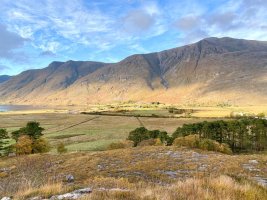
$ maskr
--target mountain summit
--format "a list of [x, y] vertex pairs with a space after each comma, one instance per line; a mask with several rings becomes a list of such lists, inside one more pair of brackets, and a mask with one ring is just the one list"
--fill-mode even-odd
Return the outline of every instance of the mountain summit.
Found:
[[167, 103], [184, 103], [188, 104], [199, 103], [221, 103], [225, 102], [235, 104], [264, 104], [267, 100], [267, 42], [228, 38], [210, 38], [204, 39], [196, 43], [160, 52], [132, 55], [117, 63], [106, 63], [82, 61], [53, 62], [47, 67], [43, 69], [29, 70], [11, 78], [0, 85], [0, 102], [4, 103], [23, 104], [39, 104], [68, 105], [72, 104], [83, 105], [90, 103], [102, 103], [118, 101], [126, 101], [130, 100], [135, 101], [150, 102], [157, 101]]

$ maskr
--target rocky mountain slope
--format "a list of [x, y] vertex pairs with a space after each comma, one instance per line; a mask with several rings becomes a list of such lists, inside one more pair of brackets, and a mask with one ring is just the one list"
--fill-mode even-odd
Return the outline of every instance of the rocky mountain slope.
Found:
[[11, 77], [12, 76], [4, 75], [0, 75], [0, 84], [10, 79]]
[[177, 48], [155, 53], [133, 55], [117, 63], [108, 64], [106, 63], [73, 61], [63, 62], [53, 62], [48, 67], [43, 69], [26, 71], [14, 77], [0, 85], [0, 102], [8, 103], [31, 104], [85, 105], [89, 103], [102, 103], [118, 101], [126, 101], [130, 100], [134, 101], [149, 102], [157, 101], [167, 103], [184, 103], [191, 104], [198, 103], [213, 104], [220, 103], [241, 104], [263, 104], [267, 102], [267, 42], [254, 41], [228, 38], [207, 38], [196, 43]]

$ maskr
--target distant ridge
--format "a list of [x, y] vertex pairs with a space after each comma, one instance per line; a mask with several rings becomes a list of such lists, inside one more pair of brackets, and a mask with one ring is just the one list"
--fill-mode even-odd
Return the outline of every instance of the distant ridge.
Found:
[[225, 102], [232, 104], [266, 104], [267, 100], [267, 42], [227, 38], [215, 38], [213, 37], [204, 39], [196, 43], [160, 52], [132, 55], [117, 63], [107, 63], [84, 61], [53, 62], [47, 67], [43, 69], [25, 71], [18, 75], [11, 78], [0, 85], [0, 102], [4, 103], [25, 104], [86, 105], [92, 103], [103, 103], [119, 101], [133, 101], [150, 102], [157, 101], [165, 103], [190, 104], [198, 103], [213, 104]]

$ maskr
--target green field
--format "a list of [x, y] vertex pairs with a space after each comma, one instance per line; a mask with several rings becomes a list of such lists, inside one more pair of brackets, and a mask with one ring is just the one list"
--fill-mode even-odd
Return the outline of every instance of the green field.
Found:
[[156, 129], [165, 130], [171, 134], [178, 127], [185, 123], [189, 123], [202, 121], [205, 119], [183, 118], [164, 118], [142, 117], [112, 116], [85, 115], [81, 114], [48, 113], [47, 113], [40, 114], [16, 114], [0, 115], [0, 128], [5, 128], [10, 132], [11, 132], [25, 126], [28, 121], [38, 121], [45, 130], [44, 135], [49, 141], [54, 148], [58, 142], [62, 142], [65, 144], [69, 151], [88, 151], [105, 150], [110, 143], [126, 139], [130, 131], [142, 125], [149, 129]]

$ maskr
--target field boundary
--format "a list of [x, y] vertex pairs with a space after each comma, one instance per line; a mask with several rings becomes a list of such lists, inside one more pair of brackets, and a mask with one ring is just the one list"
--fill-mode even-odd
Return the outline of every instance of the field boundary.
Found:
[[53, 133], [57, 133], [71, 128], [78, 126], [84, 123], [86, 123], [95, 119], [100, 118], [100, 116], [97, 116], [86, 120], [72, 125], [59, 130], [51, 132], [49, 132], [49, 134]]

